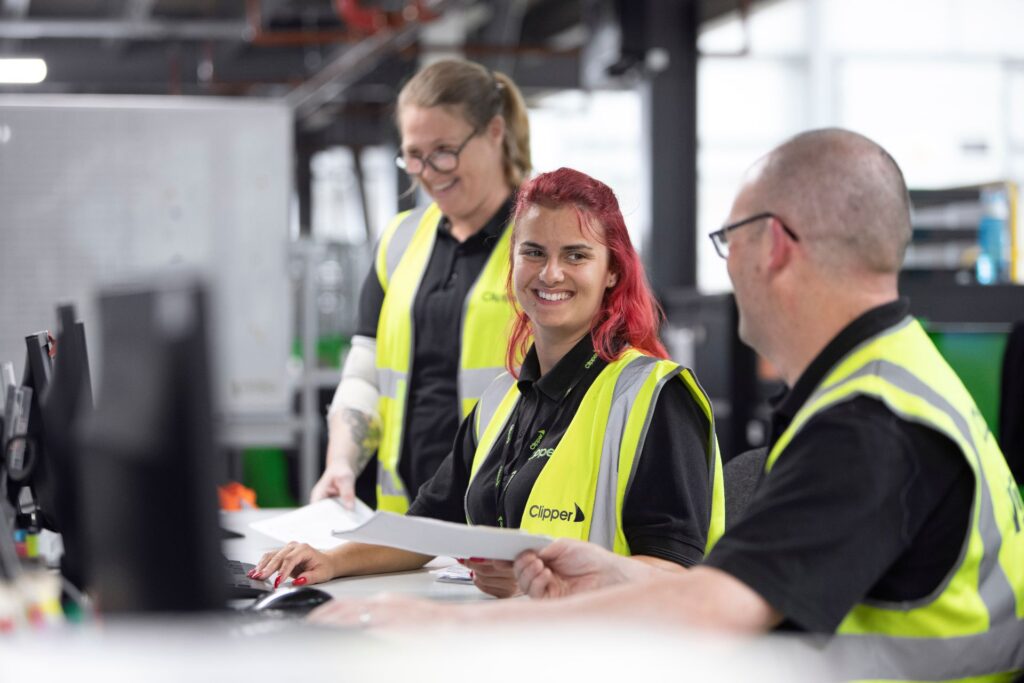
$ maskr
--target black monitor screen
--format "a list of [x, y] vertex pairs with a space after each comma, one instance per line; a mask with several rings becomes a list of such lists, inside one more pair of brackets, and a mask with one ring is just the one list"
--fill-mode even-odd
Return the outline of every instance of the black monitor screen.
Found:
[[99, 609], [104, 612], [191, 611], [212, 609], [224, 606], [223, 561], [220, 555], [216, 487], [222, 456], [215, 450], [206, 328], [206, 294], [198, 280], [184, 276], [166, 276], [153, 281], [113, 287], [103, 292], [99, 301], [103, 357], [96, 411], [80, 428], [83, 462], [83, 509], [88, 545], [88, 576]]
[[[49, 387], [52, 372], [49, 336], [46, 331], [26, 335], [26, 358], [21, 386], [31, 389], [27, 423], [23, 431], [20, 427], [13, 428], [8, 435], [11, 439], [6, 445], [4, 460], [5, 485], [9, 503], [18, 511], [22, 510], [23, 489], [29, 489], [34, 494], [33, 477], [43, 476], [39, 463], [42, 459], [44, 429], [41, 405], [43, 396]], [[46, 520], [41, 518], [40, 523], [46, 526]], [[22, 519], [20, 523], [26, 524]]]
[[61, 566], [63, 575], [79, 588], [84, 587], [83, 554], [78, 494], [81, 463], [73, 439], [73, 426], [77, 420], [85, 417], [94, 409], [84, 327], [76, 318], [74, 306], [66, 304], [58, 307], [58, 332], [53, 357], [53, 369], [50, 382], [41, 399], [41, 416], [42, 420], [41, 457], [32, 478], [34, 493], [45, 526], [61, 533], [64, 550]]
[[91, 384], [83, 323], [76, 321], [73, 305], [58, 306], [58, 334], [54, 341], [46, 331], [26, 336], [26, 362], [22, 386], [33, 389], [28, 422], [24, 434], [7, 447], [8, 499], [20, 512], [19, 524], [28, 527], [37, 525], [62, 534], [64, 553], [61, 560], [62, 573], [76, 586], [83, 587], [81, 540], [78, 505], [78, 465], [72, 437], [73, 422], [92, 408]]

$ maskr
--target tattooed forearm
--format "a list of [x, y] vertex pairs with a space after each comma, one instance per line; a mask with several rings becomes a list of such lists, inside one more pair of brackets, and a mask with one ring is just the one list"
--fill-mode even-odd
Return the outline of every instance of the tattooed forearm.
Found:
[[345, 424], [348, 426], [351, 438], [357, 449], [355, 460], [353, 465], [356, 472], [361, 472], [378, 448], [380, 437], [380, 424], [378, 420], [360, 411], [344, 407], [342, 414]]

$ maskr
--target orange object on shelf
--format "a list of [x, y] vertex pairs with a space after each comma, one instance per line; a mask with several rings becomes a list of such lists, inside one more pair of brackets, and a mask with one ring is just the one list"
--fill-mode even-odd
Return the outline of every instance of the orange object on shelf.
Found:
[[239, 510], [256, 508], [256, 494], [254, 490], [249, 488], [238, 482], [228, 482], [230, 483], [218, 487], [218, 493], [221, 509], [227, 511], [239, 511]]

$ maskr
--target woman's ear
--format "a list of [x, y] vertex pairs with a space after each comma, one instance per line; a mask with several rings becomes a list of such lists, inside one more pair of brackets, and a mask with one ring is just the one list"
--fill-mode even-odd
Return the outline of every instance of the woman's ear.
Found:
[[506, 123], [502, 115], [499, 114], [494, 116], [488, 124], [487, 129], [487, 135], [497, 142], [500, 142], [504, 139]]
[[618, 274], [615, 272], [609, 272], [607, 280], [606, 290], [612, 288], [617, 284], [618, 278]]

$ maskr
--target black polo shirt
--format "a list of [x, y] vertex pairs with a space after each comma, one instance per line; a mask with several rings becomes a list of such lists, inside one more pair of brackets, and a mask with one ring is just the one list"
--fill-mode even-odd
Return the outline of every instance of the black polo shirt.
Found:
[[[439, 221], [435, 243], [413, 304], [413, 352], [399, 472], [411, 499], [421, 485], [431, 477], [450, 450], [459, 425], [460, 409], [458, 403], [457, 386], [460, 352], [460, 330], [465, 299], [485, 265], [511, 217], [514, 202], [511, 196], [481, 230], [460, 243], [450, 232], [450, 223], [445, 216]], [[361, 289], [358, 335], [376, 338], [384, 292], [372, 266]], [[506, 339], [495, 339], [495, 344], [504, 344]]]
[[[912, 601], [931, 595], [957, 561], [969, 521], [974, 485], [970, 467], [953, 441], [928, 427], [900, 420], [881, 401], [859, 396], [817, 414], [801, 429], [778, 459], [769, 476], [763, 477], [744, 516], [724, 535], [705, 562], [743, 581], [786, 617], [783, 628], [832, 633], [852, 607], [863, 600]], [[908, 313], [907, 301], [900, 300], [872, 309], [853, 321], [827, 345], [775, 408], [771, 421], [769, 450], [833, 366], [860, 343], [901, 321]]]
[[[517, 386], [522, 395], [510, 417], [507, 438], [498, 439], [469, 486], [469, 477], [477, 443], [472, 425], [475, 413], [462, 423], [454, 449], [434, 477], [422, 487], [408, 514], [465, 523], [467, 511], [475, 524], [518, 528], [533, 485], [564, 434], [589, 388], [606, 365], [596, 354], [588, 335], [542, 377], [534, 348], [528, 351]], [[681, 381], [668, 381], [659, 394], [633, 480], [624, 500], [623, 531], [633, 555], [647, 555], [690, 566], [702, 560], [710, 518], [711, 497], [707, 463], [708, 421]]]

